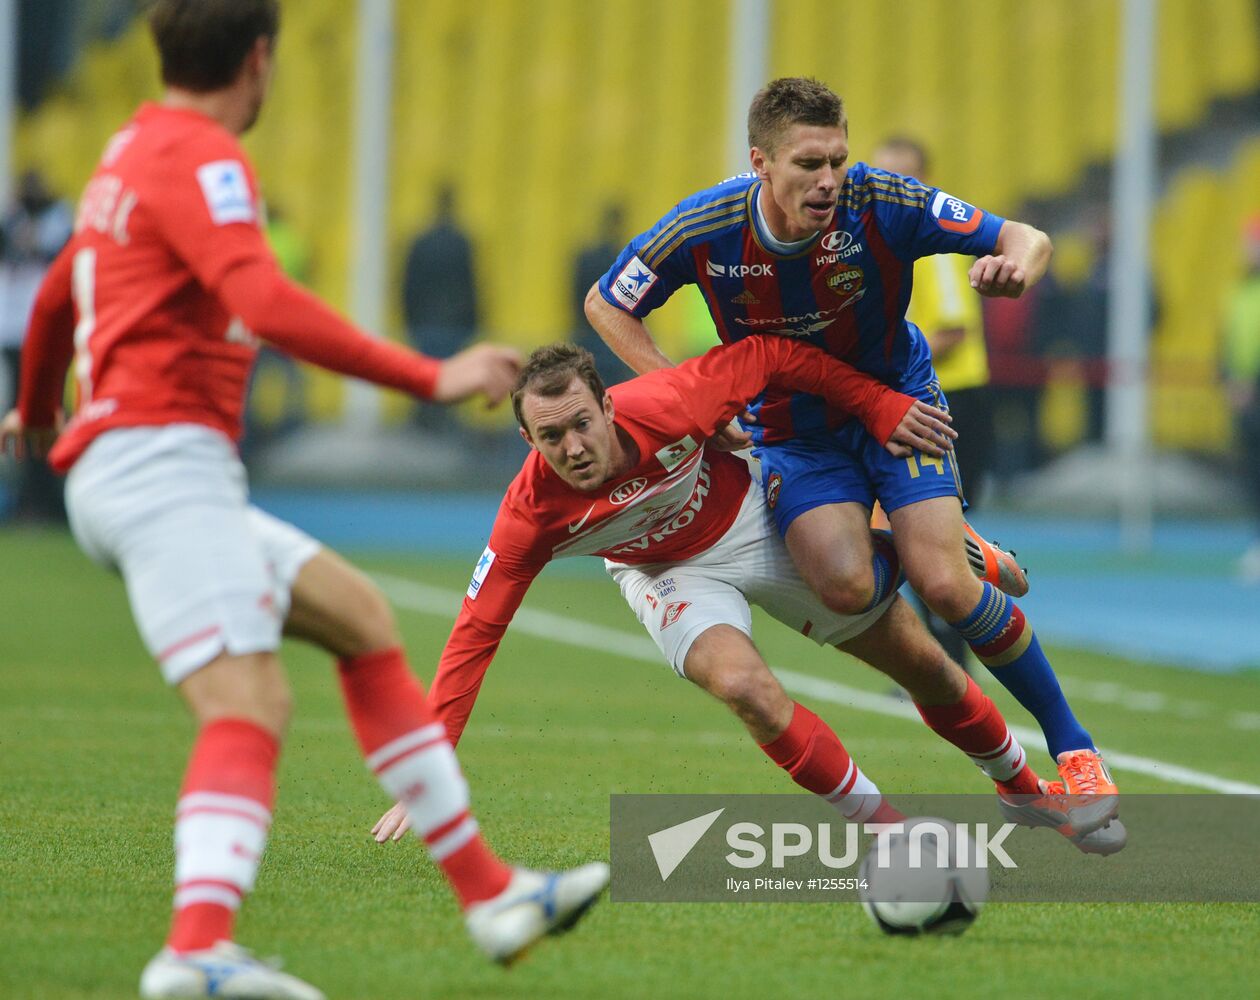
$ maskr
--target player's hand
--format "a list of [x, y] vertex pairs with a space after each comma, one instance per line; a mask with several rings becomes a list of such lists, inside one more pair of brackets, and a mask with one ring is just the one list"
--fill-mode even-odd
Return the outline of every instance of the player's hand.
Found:
[[[735, 452], [748, 448], [752, 443], [751, 434], [741, 428], [738, 422], [733, 420], [706, 442], [706, 446], [721, 452]], [[749, 410], [740, 415], [746, 422], [753, 422], [756, 418]]]
[[952, 418], [948, 412], [916, 400], [906, 413], [885, 444], [886, 450], [895, 457], [907, 457], [917, 451], [938, 459], [952, 449], [952, 441], [958, 437], [957, 433], [950, 425]]
[[477, 344], [459, 353], [442, 363], [437, 379], [433, 399], [437, 403], [455, 403], [479, 394], [486, 398], [488, 406], [493, 407], [502, 402], [511, 391], [520, 372], [522, 361], [520, 353], [513, 348], [489, 344]]
[[411, 822], [402, 803], [397, 803], [384, 814], [373, 827], [371, 831], [378, 843], [385, 843], [391, 840], [395, 842], [400, 841], [411, 828]]
[[0, 422], [0, 454], [5, 454], [11, 451], [15, 458], [22, 459], [29, 455], [35, 458], [45, 458], [60, 432], [64, 422], [60, 412], [53, 427], [39, 428], [27, 428], [18, 410], [14, 407]]
[[1004, 255], [989, 255], [977, 259], [969, 270], [969, 280], [971, 285], [979, 294], [991, 297], [1001, 297], [1018, 298], [1026, 289], [1026, 275], [1024, 269]]

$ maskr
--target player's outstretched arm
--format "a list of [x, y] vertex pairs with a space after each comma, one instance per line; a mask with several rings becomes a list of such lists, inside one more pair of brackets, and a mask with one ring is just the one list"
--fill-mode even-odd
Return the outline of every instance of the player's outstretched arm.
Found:
[[1046, 273], [1053, 250], [1050, 238], [1043, 232], [1027, 224], [1006, 220], [1000, 229], [993, 254], [978, 258], [970, 268], [969, 279], [972, 287], [984, 296], [1018, 298], [1025, 290], [1038, 282]]
[[490, 344], [478, 344], [464, 350], [441, 364], [434, 387], [433, 400], [439, 403], [455, 403], [479, 394], [486, 398], [488, 406], [493, 407], [502, 402], [512, 390], [521, 368], [521, 355], [516, 349]]
[[602, 296], [597, 281], [587, 293], [584, 304], [585, 315], [592, 326], [618, 357], [638, 374], [674, 366], [673, 362], [660, 350], [643, 321], [627, 312], [612, 305]]
[[45, 457], [63, 426], [62, 398], [66, 373], [74, 353], [74, 311], [71, 292], [74, 243], [72, 239], [54, 261], [44, 276], [34, 302], [22, 351], [21, 383], [18, 389], [18, 405], [4, 419], [0, 429], [0, 454], [11, 450], [18, 459], [28, 452], [36, 457]]
[[[585, 301], [585, 313], [592, 326], [618, 357], [640, 375], [655, 370], [674, 367], [673, 363], [659, 348], [642, 320], [612, 305], [605, 300], [596, 281], [588, 291]], [[705, 444], [719, 451], [738, 451], [751, 446], [752, 438], [732, 420], [717, 431]]]
[[917, 449], [937, 458], [950, 448], [953, 436], [949, 414], [896, 391], [871, 376], [831, 356], [814, 345], [774, 335], [757, 334], [732, 344], [713, 348], [705, 354], [685, 362], [670, 376], [675, 380], [683, 405], [689, 408], [702, 433], [723, 425], [766, 388], [787, 392], [801, 391], [816, 394], [857, 417], [876, 440], [899, 458]]

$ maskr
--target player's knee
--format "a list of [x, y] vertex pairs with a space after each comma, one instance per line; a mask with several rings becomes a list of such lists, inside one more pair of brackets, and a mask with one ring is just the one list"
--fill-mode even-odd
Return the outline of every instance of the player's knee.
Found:
[[273, 733], [282, 734], [287, 727], [293, 711], [293, 699], [291, 689], [286, 679], [281, 675], [278, 679], [270, 682], [259, 692], [257, 703], [262, 723]]
[[912, 586], [929, 608], [948, 622], [955, 622], [967, 617], [973, 609], [977, 599], [973, 594], [975, 577], [960, 577], [958, 573], [942, 568], [933, 567], [911, 582]]
[[768, 667], [763, 662], [733, 665], [717, 678], [714, 693], [746, 722], [762, 727], [775, 727], [784, 713], [784, 706], [788, 699]]
[[188, 678], [181, 687], [199, 726], [223, 719], [243, 719], [256, 723], [277, 736], [283, 735], [292, 714], [293, 698], [287, 679], [277, 658], [271, 652], [235, 657], [223, 657]]
[[873, 575], [868, 572], [843, 575], [834, 575], [827, 578], [817, 589], [817, 595], [828, 609], [838, 614], [853, 615], [861, 614], [871, 607], [875, 594], [875, 584]]
[[346, 632], [346, 648], [339, 651], [342, 655], [355, 656], [390, 648], [399, 645], [401, 641], [393, 609], [379, 588], [364, 578], [358, 586], [354, 601], [354, 614], [349, 620]]

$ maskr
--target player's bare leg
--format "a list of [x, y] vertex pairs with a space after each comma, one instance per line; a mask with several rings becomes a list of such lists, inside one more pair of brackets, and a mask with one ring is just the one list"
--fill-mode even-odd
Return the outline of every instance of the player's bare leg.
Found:
[[313, 642], [336, 656], [348, 712], [362, 751], [385, 791], [404, 806], [410, 823], [454, 889], [474, 941], [489, 956], [505, 964], [516, 959], [543, 936], [569, 929], [599, 896], [608, 881], [608, 866], [601, 862], [554, 874], [509, 867], [499, 860], [482, 839], [470, 810], [469, 791], [442, 723], [431, 713], [420, 685], [407, 664], [391, 608], [377, 587], [362, 573], [328, 549], [322, 549], [303, 566], [292, 589], [292, 604], [285, 631]]
[[1062, 788], [1040, 779], [1027, 763], [1026, 754], [995, 705], [945, 652], [904, 600], [898, 597], [879, 620], [859, 636], [839, 644], [839, 648], [881, 671], [907, 690], [923, 718], [936, 733], [963, 751], [995, 784], [1004, 816], [1028, 826], [1049, 826], [1070, 839], [1084, 853], [1110, 854], [1122, 849], [1128, 836], [1117, 819], [1104, 829], [1077, 829], [1077, 802], [1064, 796]]
[[763, 751], [800, 786], [826, 799], [850, 820], [892, 823], [904, 818], [883, 796], [850, 756], [832, 729], [811, 711], [789, 698], [748, 636], [730, 625], [716, 625], [703, 632], [693, 643], [685, 656], [684, 671], [688, 679], [724, 702], [739, 717]]
[[824, 505], [805, 512], [792, 521], [785, 535], [786, 545], [801, 576], [828, 608], [840, 614], [852, 615], [861, 614], [873, 605], [876, 583], [872, 560], [874, 554], [869, 527], [871, 510], [858, 502]]
[[1117, 791], [1089, 735], [1076, 719], [1029, 623], [1014, 602], [991, 584], [977, 580], [961, 552], [965, 533], [960, 502], [955, 497], [937, 497], [909, 504], [890, 513], [894, 540], [907, 580], [927, 605], [957, 630], [988, 669], [1039, 722], [1069, 795], [1091, 796], [1074, 811], [1074, 821], [1082, 834], [1106, 825], [1117, 812]]

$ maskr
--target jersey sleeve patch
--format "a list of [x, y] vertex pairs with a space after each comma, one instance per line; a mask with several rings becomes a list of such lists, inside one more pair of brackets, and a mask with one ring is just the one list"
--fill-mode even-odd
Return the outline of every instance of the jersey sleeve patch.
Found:
[[223, 225], [240, 222], [253, 223], [257, 220], [257, 212], [243, 164], [236, 160], [220, 160], [207, 163], [197, 169], [196, 173], [214, 225]]
[[948, 232], [964, 235], [970, 235], [977, 231], [984, 219], [984, 211], [942, 191], [938, 191], [933, 200], [930, 211], [940, 228]]
[[631, 258], [614, 279], [611, 285], [611, 290], [615, 299], [631, 312], [635, 309], [658, 280], [658, 275], [645, 265], [637, 255]]
[[477, 563], [466, 593], [468, 598], [475, 600], [497, 556], [493, 549], [487, 546]]
[[671, 471], [697, 450], [698, 446], [696, 442], [689, 434], [657, 451], [655, 455], [667, 471]]

